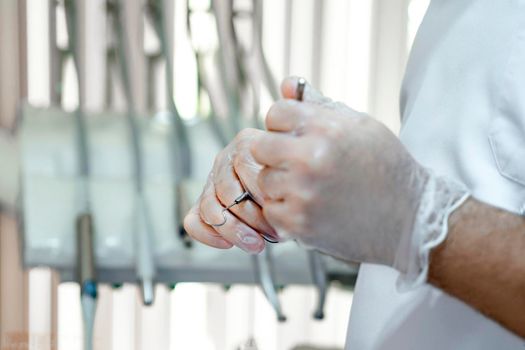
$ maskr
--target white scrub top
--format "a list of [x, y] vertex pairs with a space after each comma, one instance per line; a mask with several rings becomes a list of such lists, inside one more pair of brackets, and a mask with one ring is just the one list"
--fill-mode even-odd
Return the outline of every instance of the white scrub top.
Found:
[[[525, 201], [525, 0], [433, 0], [418, 33], [410, 58], [402, 91], [401, 104], [402, 120], [401, 139], [415, 158], [421, 163], [438, 173], [450, 176], [466, 184], [475, 198], [516, 213], [523, 214]], [[395, 270], [377, 265], [363, 264], [358, 279], [354, 296], [347, 339], [347, 349], [362, 350], [460, 349], [464, 350], [525, 349], [525, 339], [521, 339], [460, 301], [429, 285], [424, 286], [408, 293], [398, 293], [394, 287], [398, 274]]]

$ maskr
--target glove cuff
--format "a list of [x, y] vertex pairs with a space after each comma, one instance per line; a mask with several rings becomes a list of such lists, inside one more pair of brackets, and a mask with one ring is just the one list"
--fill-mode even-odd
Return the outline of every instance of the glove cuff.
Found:
[[393, 267], [401, 272], [396, 283], [398, 291], [407, 291], [415, 288], [425, 283], [428, 275], [430, 251], [444, 241], [448, 234], [448, 219], [451, 213], [464, 203], [470, 194], [464, 185], [448, 178], [435, 176], [431, 173], [424, 188], [411, 232], [407, 232], [401, 239], [396, 255]]

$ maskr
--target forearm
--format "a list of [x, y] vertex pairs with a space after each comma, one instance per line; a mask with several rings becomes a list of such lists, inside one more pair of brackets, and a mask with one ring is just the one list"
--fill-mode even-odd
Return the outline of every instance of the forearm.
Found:
[[446, 241], [432, 251], [429, 275], [429, 282], [463, 301], [522, 337], [525, 337], [525, 218], [490, 206], [475, 200], [470, 199], [451, 215], [449, 222], [449, 233]]

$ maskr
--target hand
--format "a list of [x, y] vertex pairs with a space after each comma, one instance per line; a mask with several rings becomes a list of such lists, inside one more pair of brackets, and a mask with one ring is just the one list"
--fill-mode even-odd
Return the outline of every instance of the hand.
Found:
[[436, 177], [414, 160], [397, 138], [384, 125], [373, 119], [340, 104], [314, 104], [282, 99], [273, 105], [266, 118], [267, 133], [260, 134], [251, 145], [252, 154], [257, 162], [266, 166], [259, 174], [258, 185], [265, 195], [263, 206], [264, 216], [277, 231], [280, 237], [288, 237], [342, 259], [383, 264], [396, 267], [400, 271], [418, 278], [422, 269], [426, 267], [424, 259], [429, 255], [421, 247], [441, 236], [450, 209], [465, 193], [462, 187], [446, 179]]
[[[245, 129], [239, 133], [231, 143], [217, 155], [213, 167], [201, 196], [184, 220], [184, 226], [189, 235], [201, 242], [213, 247], [226, 249], [235, 245], [249, 253], [259, 253], [265, 245], [261, 235], [276, 237], [276, 233], [263, 217], [260, 205], [263, 201], [263, 196], [257, 184], [257, 178], [262, 166], [255, 162], [249, 150], [251, 141], [264, 131], [253, 129]], [[217, 227], [210, 225], [215, 223], [219, 224], [224, 221], [223, 208], [231, 204], [245, 190], [249, 191], [253, 199], [244, 201], [224, 212], [226, 221], [224, 225]]]
[[[263, 195], [257, 184], [257, 179], [262, 166], [255, 161], [249, 150], [253, 138], [265, 132], [255, 129], [245, 129], [239, 133], [227, 147], [217, 155], [206, 185], [201, 196], [185, 218], [184, 223], [185, 230], [196, 240], [213, 247], [226, 249], [235, 245], [250, 253], [258, 253], [266, 246], [260, 235], [264, 235], [273, 240], [279, 240], [275, 231], [268, 223], [263, 216], [261, 206], [264, 201]], [[309, 86], [306, 86], [303, 97], [304, 101], [315, 104], [330, 104], [331, 100], [323, 96]], [[227, 222], [222, 226], [216, 227], [211, 224], [224, 222], [222, 209], [232, 203], [246, 189], [251, 195], [254, 201], [245, 201], [225, 212]], [[288, 79], [283, 82], [281, 89], [283, 96], [290, 98], [295, 95], [296, 79]]]

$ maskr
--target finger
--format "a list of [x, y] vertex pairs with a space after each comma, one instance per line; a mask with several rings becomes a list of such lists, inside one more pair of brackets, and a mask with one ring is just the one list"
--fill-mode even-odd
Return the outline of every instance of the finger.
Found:
[[277, 200], [275, 201], [271, 201], [265, 202], [265, 205], [263, 209], [263, 213], [265, 217], [268, 221], [276, 230], [280, 240], [285, 240], [294, 239], [294, 215], [290, 215], [291, 211], [290, 206], [286, 201]]
[[264, 249], [265, 244], [260, 234], [234, 216], [230, 211], [224, 210], [215, 193], [215, 189], [212, 181], [209, 181], [201, 198], [199, 207], [201, 219], [218, 233], [222, 237], [229, 242], [249, 253], [258, 253]]
[[[235, 174], [237, 174], [238, 179], [242, 187], [243, 188], [249, 191], [252, 198], [254, 202], [260, 206], [264, 201], [264, 197], [260, 189], [257, 184], [257, 180], [258, 174], [263, 167], [262, 165], [256, 162], [252, 155], [250, 149], [251, 143], [247, 148], [243, 150], [243, 155], [238, 155], [240, 156], [234, 158], [233, 162], [233, 166]], [[245, 161], [238, 159], [242, 157], [249, 160]]]
[[[303, 100], [301, 101], [311, 104], [315, 104], [332, 110], [348, 112], [353, 116], [359, 116], [362, 114], [352, 109], [343, 103], [338, 101], [335, 101], [325, 96], [320, 92], [314, 88], [308, 83], [306, 83], [303, 94]], [[281, 87], [281, 93], [285, 99], [298, 99], [298, 85], [299, 77], [292, 76], [283, 80]]]
[[[265, 199], [272, 201], [281, 200], [285, 198], [287, 193], [290, 189], [290, 185], [289, 172], [281, 169], [266, 167], [260, 173], [258, 177], [258, 184], [261, 189], [265, 195]], [[266, 206], [266, 200], [265, 203]]]
[[316, 108], [312, 105], [293, 100], [280, 100], [275, 102], [269, 110], [266, 116], [265, 123], [267, 130], [271, 131], [288, 132], [293, 132], [304, 127], [307, 122], [315, 116]]
[[[230, 165], [222, 167], [213, 179], [217, 197], [224, 207], [231, 205], [245, 190], [239, 181], [238, 177], [233, 166], [231, 164]], [[230, 208], [230, 211], [234, 213], [235, 216], [258, 232], [271, 236], [275, 236], [275, 232], [273, 229], [263, 217], [261, 207], [252, 200], [246, 200]]]
[[[251, 144], [256, 135], [262, 134], [266, 131], [253, 129], [248, 129], [248, 131], [245, 129], [238, 134], [238, 140], [236, 150], [233, 154], [233, 159], [228, 163], [232, 163], [234, 171], [237, 176], [238, 180], [243, 188], [250, 192], [253, 200], [260, 205], [264, 200], [263, 196], [257, 185], [257, 176], [262, 167], [262, 166], [255, 161], [250, 151]], [[247, 131], [250, 134], [246, 135]]]
[[[306, 83], [303, 94], [303, 101], [305, 102], [317, 104], [323, 104], [330, 103], [331, 99], [325, 96], [317, 90], [312, 87], [309, 83]], [[281, 84], [281, 90], [282, 96], [286, 99], [298, 99], [298, 93], [297, 89], [298, 85], [299, 77], [293, 76], [284, 79]]]
[[257, 162], [262, 165], [286, 169], [290, 164], [303, 162], [312, 157], [313, 153], [306, 138], [300, 138], [287, 134], [272, 132], [266, 132], [253, 140], [251, 147], [251, 151], [252, 155]]
[[200, 218], [198, 206], [194, 206], [186, 216], [184, 219], [184, 228], [187, 233], [193, 238], [198, 241], [209, 246], [221, 249], [227, 249], [232, 247], [234, 245], [218, 235], [216, 231], [212, 229], [209, 225], [205, 224]]

